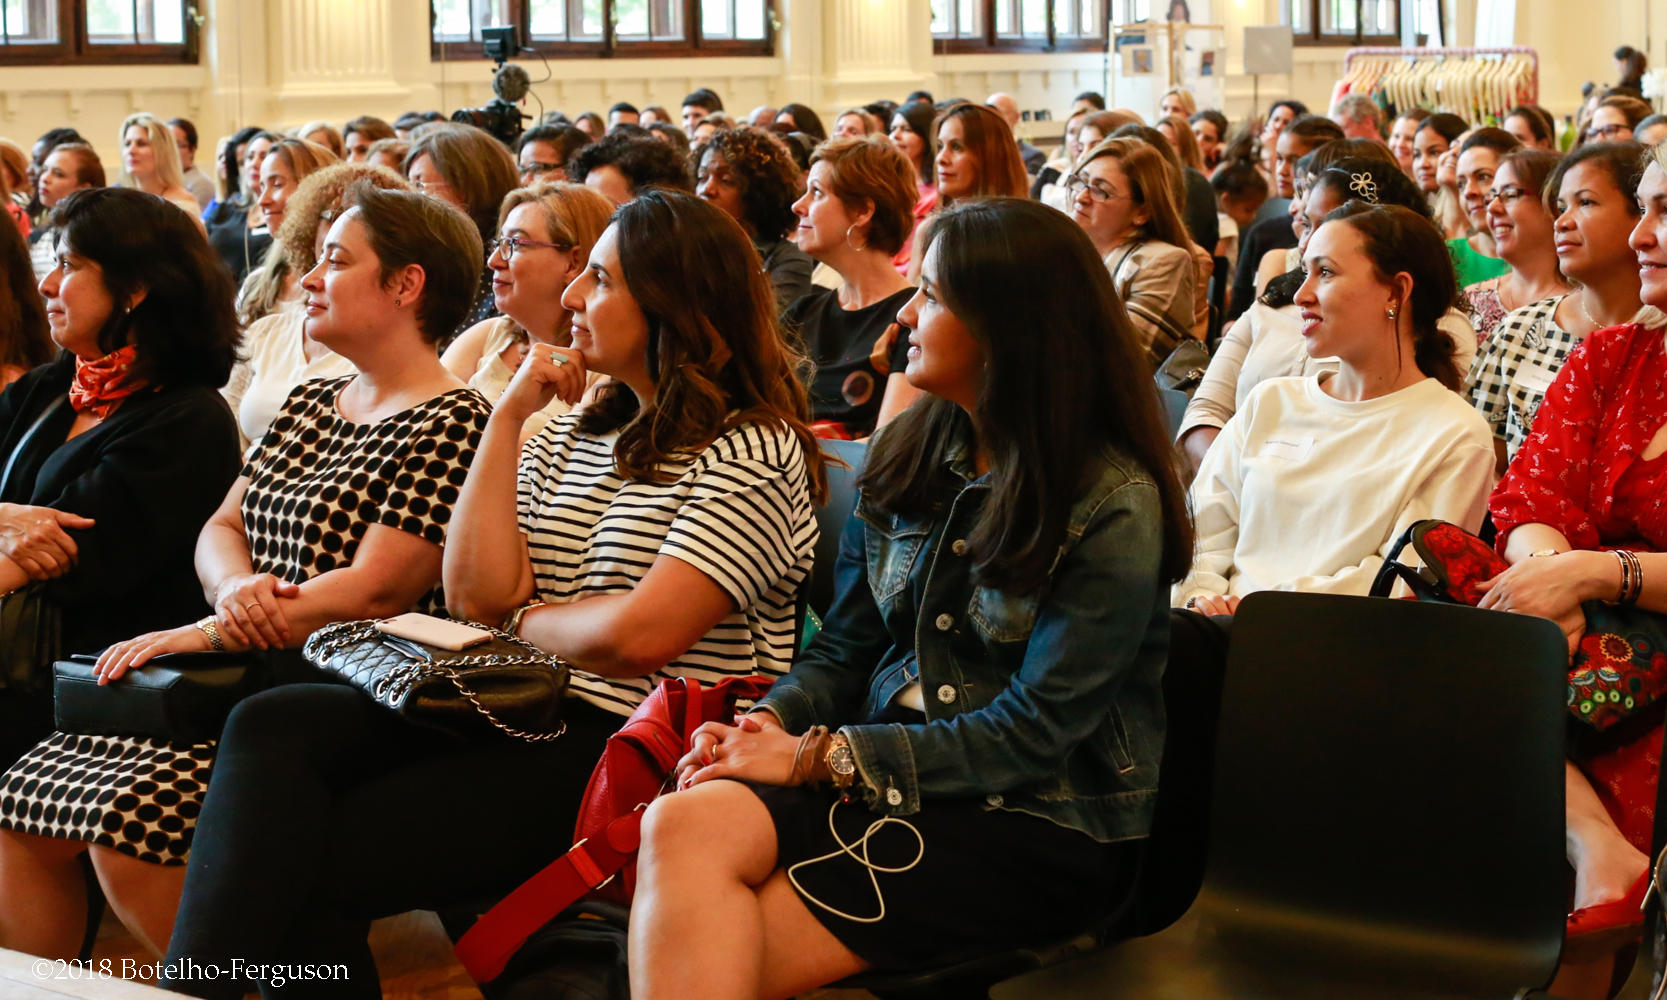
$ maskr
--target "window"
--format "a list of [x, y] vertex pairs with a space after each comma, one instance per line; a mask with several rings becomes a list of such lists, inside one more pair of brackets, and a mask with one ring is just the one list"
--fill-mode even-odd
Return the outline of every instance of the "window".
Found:
[[932, 31], [938, 52], [1043, 51], [1095, 50], [1105, 47], [1105, 0], [932, 0]]
[[[1401, 40], [1403, 5], [1399, 0], [1287, 0], [1286, 15], [1299, 44], [1351, 45], [1364, 43], [1398, 45]], [[1440, 0], [1406, 0], [1404, 16], [1412, 18], [1413, 33], [1428, 37], [1428, 44], [1439, 45], [1442, 36], [1443, 4]]]
[[520, 25], [523, 45], [550, 56], [621, 56], [772, 55], [774, 26], [770, 0], [432, 0], [432, 53], [435, 59], [482, 59], [480, 28], [508, 25]]
[[196, 63], [197, 57], [198, 8], [192, 0], [0, 0], [0, 63], [17, 64], [116, 63]]

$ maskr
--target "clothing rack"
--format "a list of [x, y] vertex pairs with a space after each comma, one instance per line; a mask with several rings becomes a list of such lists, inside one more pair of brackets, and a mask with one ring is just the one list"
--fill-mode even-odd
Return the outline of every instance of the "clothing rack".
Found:
[[1417, 105], [1436, 111], [1449, 111], [1476, 122], [1489, 115], [1502, 119], [1512, 106], [1538, 103], [1539, 61], [1536, 49], [1524, 46], [1501, 47], [1353, 47], [1345, 53], [1343, 78], [1334, 97], [1347, 93], [1367, 92], [1398, 110]]

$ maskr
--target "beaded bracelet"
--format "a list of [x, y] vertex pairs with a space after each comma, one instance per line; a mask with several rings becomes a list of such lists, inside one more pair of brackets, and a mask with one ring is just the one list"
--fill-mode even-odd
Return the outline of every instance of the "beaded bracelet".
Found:
[[827, 738], [829, 731], [828, 726], [818, 725], [812, 727], [804, 733], [797, 745], [790, 770], [789, 785], [811, 784], [811, 775], [815, 767], [817, 757], [814, 752], [807, 755], [806, 751], [813, 746], [820, 746], [821, 742]]

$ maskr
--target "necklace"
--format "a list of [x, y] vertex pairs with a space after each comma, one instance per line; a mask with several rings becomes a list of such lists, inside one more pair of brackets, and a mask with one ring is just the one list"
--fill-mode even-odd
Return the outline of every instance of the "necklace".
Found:
[[1580, 305], [1582, 312], [1587, 320], [1592, 324], [1593, 332], [1600, 328], [1598, 321], [1593, 317], [1588, 308], [1586, 303], [1587, 295], [1587, 291], [1583, 288], [1580, 293]]

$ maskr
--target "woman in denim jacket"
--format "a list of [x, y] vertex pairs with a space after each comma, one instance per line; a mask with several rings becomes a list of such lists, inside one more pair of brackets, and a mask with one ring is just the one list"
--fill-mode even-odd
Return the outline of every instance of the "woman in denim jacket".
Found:
[[874, 438], [856, 510], [841, 539], [835, 602], [822, 633], [738, 726], [702, 726], [680, 768], [681, 793], [660, 798], [646, 814], [630, 952], [632, 989], [638, 997], [787, 997], [868, 968], [903, 968], [1063, 937], [1085, 928], [1127, 896], [1154, 805], [1164, 726], [1160, 679], [1167, 652], [1167, 586], [1187, 571], [1192, 541], [1182, 492], [1137, 339], [1090, 242], [1063, 214], [1023, 199], [987, 199], [943, 212], [927, 236], [920, 291], [898, 315], [911, 331], [907, 379], [928, 395]]

